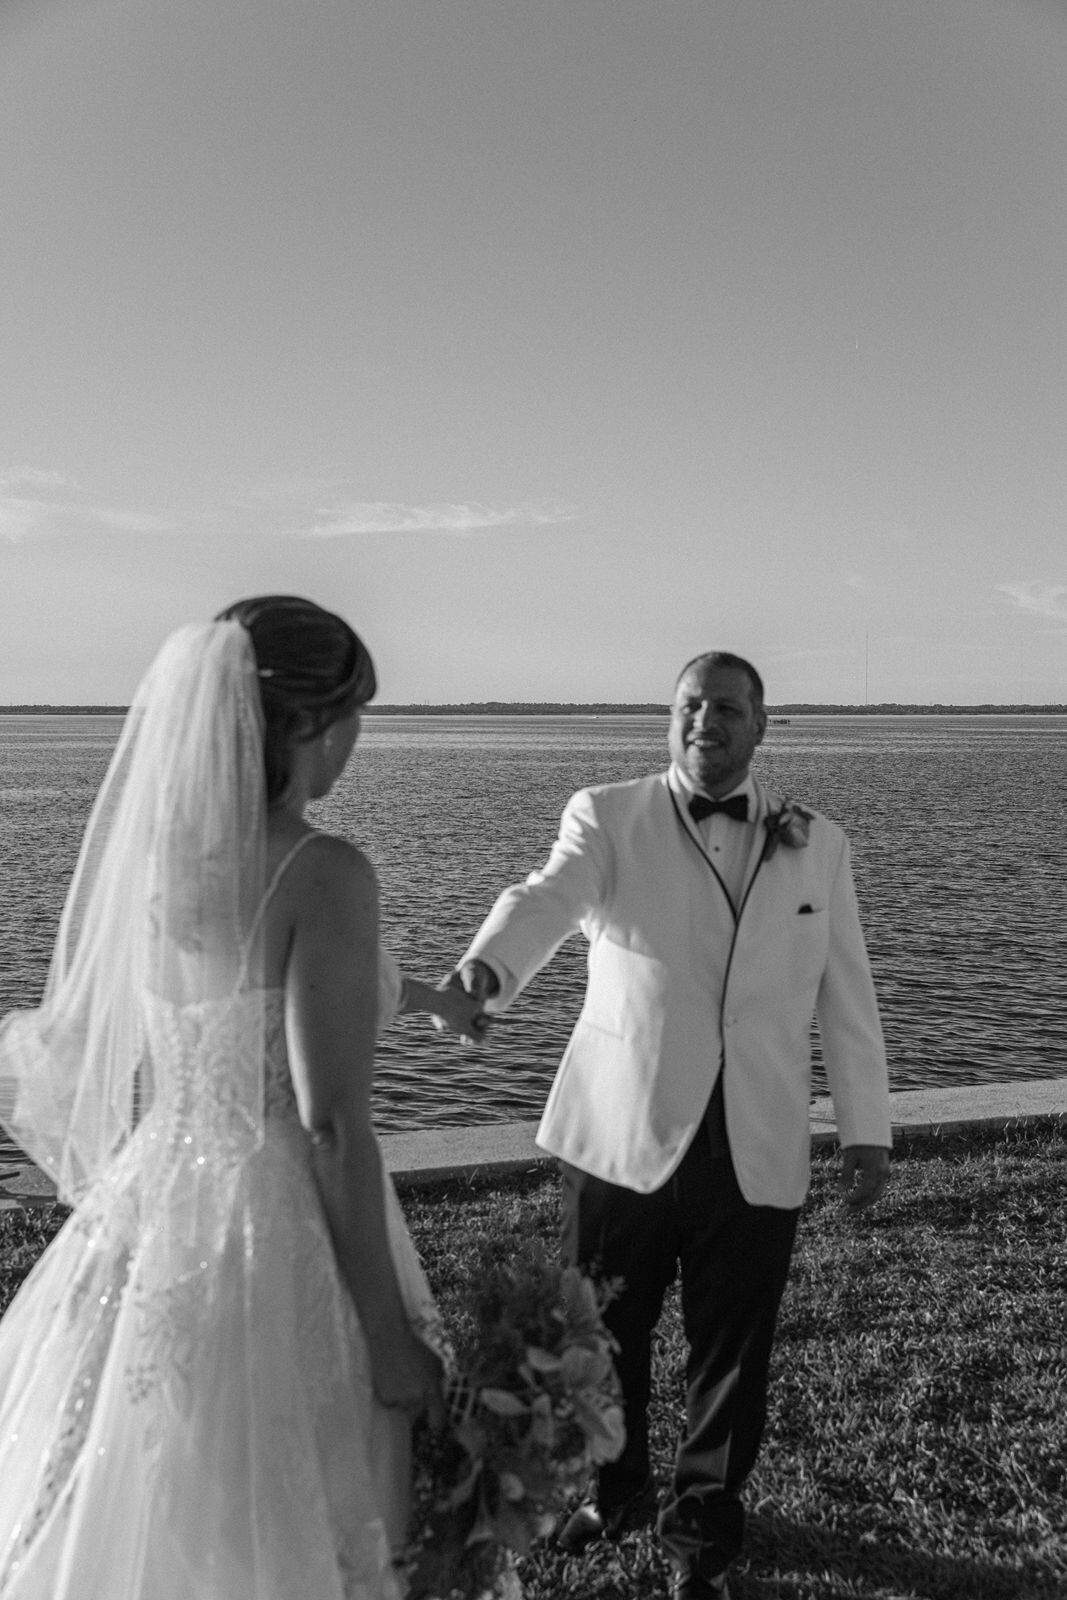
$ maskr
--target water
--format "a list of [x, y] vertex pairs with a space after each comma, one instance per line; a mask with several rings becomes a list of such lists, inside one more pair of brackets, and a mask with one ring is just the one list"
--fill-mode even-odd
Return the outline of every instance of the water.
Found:
[[[1067, 836], [1062, 813], [1067, 784], [1067, 717], [952, 716], [948, 717], [801, 717], [769, 729], [757, 763], [764, 780], [841, 821], [852, 839], [856, 883], [883, 1012], [893, 1088], [938, 1087], [1067, 1075]], [[665, 765], [665, 717], [386, 717], [367, 718], [354, 763], [313, 820], [362, 844], [376, 864], [381, 884], [383, 939], [412, 973], [435, 979], [451, 969], [497, 893], [545, 859], [567, 796], [581, 785], [636, 777]], [[119, 718], [0, 716], [0, 1012], [39, 997], [80, 832], [118, 734]], [[400, 1018], [381, 1043], [376, 1115], [383, 1131], [537, 1117], [580, 1004], [584, 983], [584, 943], [570, 940], [484, 1046], [465, 1047], [433, 1032], [426, 1018]]]

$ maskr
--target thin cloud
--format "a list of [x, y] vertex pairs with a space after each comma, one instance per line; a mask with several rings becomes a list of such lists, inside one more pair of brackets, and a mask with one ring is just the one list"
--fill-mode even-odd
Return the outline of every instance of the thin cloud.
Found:
[[109, 507], [91, 507], [84, 510], [83, 515], [85, 520], [114, 531], [120, 532], [154, 534], [169, 531], [175, 526], [172, 518], [156, 513]]
[[578, 513], [576, 507], [556, 502], [527, 503], [502, 507], [475, 503], [414, 505], [379, 501], [363, 501], [319, 510], [315, 523], [299, 532], [305, 538], [328, 538], [375, 534], [396, 534], [431, 532], [463, 537], [488, 529], [520, 526], [553, 525], [574, 520]]
[[48, 503], [11, 495], [0, 492], [0, 537], [11, 543], [15, 543], [33, 535], [47, 524], [53, 509]]
[[1067, 620], [1067, 584], [1053, 584], [1040, 580], [1022, 580], [998, 585], [998, 591], [1002, 593], [1024, 614], [1060, 621]]
[[36, 489], [55, 488], [78, 488], [64, 474], [53, 470], [44, 470], [24, 465], [0, 469], [0, 491], [18, 488], [32, 488]]
[[[23, 466], [0, 470], [0, 537], [13, 544], [34, 537], [77, 530], [103, 529], [117, 533], [150, 534], [164, 532], [173, 526], [171, 519], [154, 512], [90, 503], [79, 486], [61, 473]], [[33, 494], [10, 492], [21, 489], [38, 491]]]

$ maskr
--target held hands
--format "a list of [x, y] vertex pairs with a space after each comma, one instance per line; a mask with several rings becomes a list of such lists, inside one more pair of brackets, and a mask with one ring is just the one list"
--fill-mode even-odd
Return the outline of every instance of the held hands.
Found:
[[482, 961], [473, 960], [466, 963], [437, 986], [434, 1023], [438, 1029], [448, 1028], [459, 1035], [468, 1044], [484, 1038], [490, 1019], [482, 1010], [485, 1001], [500, 988], [495, 973]]
[[436, 986], [421, 979], [404, 975], [399, 1010], [403, 1014], [429, 1013], [437, 1031], [450, 1031], [460, 1036], [465, 1042], [473, 1043], [483, 1035], [488, 1021], [481, 1013], [482, 1000], [479, 996], [468, 991], [457, 975], [453, 975]]
[[839, 1186], [845, 1205], [856, 1210], [862, 1210], [874, 1204], [882, 1195], [889, 1179], [890, 1151], [883, 1146], [853, 1145], [843, 1148], [843, 1168]]

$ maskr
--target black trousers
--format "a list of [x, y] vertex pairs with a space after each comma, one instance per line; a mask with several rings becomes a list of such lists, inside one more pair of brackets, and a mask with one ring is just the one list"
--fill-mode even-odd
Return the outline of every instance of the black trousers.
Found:
[[622, 1458], [599, 1469], [597, 1497], [602, 1511], [611, 1511], [643, 1488], [650, 1476], [648, 1421], [652, 1336], [668, 1289], [680, 1268], [683, 1321], [688, 1344], [686, 1420], [677, 1452], [672, 1485], [661, 1505], [659, 1528], [662, 1543], [678, 1568], [715, 1578], [740, 1551], [745, 1525], [740, 1491], [756, 1459], [765, 1421], [767, 1376], [776, 1320], [792, 1251], [799, 1211], [749, 1205], [740, 1193], [728, 1149], [715, 1150], [705, 1122], [673, 1177], [659, 1190], [643, 1196], [563, 1165], [562, 1237], [564, 1260], [598, 1277], [623, 1279], [623, 1292], [607, 1306], [605, 1321], [621, 1346], [616, 1358], [624, 1399], [627, 1441]]

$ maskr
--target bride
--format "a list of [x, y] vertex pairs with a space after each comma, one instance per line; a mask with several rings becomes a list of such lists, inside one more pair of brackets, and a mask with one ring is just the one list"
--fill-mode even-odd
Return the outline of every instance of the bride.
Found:
[[0, 1323], [0, 1598], [22, 1600], [400, 1600], [404, 1585], [392, 1558], [407, 1534], [410, 1422], [423, 1409], [439, 1415], [441, 1338], [429, 1292], [376, 1144], [369, 1109], [376, 1032], [399, 1008], [430, 1010], [457, 1033], [476, 1031], [468, 997], [402, 978], [379, 947], [376, 876], [361, 851], [308, 825], [304, 808], [334, 785], [358, 740], [361, 707], [376, 690], [373, 662], [346, 623], [304, 599], [270, 597], [236, 603], [211, 624], [184, 627], [168, 639], [139, 688], [88, 827], [64, 912], [42, 1006], [10, 1016], [0, 1034], [0, 1074], [17, 1080], [12, 1136], [53, 1179], [73, 1212]]

